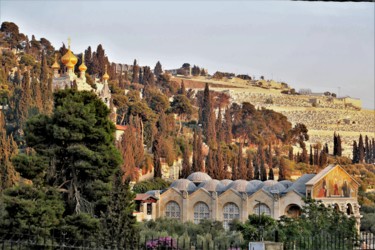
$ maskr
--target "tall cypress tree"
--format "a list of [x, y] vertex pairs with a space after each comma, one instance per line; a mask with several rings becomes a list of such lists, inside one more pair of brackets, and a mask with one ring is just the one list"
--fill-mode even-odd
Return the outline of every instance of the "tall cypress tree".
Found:
[[281, 181], [286, 179], [286, 169], [287, 167], [286, 162], [283, 156], [280, 161], [279, 170], [279, 176], [278, 181]]
[[229, 109], [228, 108], [225, 112], [224, 116], [225, 124], [224, 122], [225, 137], [225, 141], [227, 144], [231, 144], [232, 142], [232, 136], [233, 138], [232, 131], [232, 117]]
[[314, 165], [313, 156], [312, 146], [310, 143], [310, 148], [309, 163], [310, 165]]
[[157, 78], [158, 77], [162, 74], [162, 66], [160, 62], [158, 61], [155, 66], [154, 70], [154, 74]]
[[198, 148], [197, 144], [198, 142], [196, 129], [193, 134], [193, 149], [192, 162], [192, 166], [191, 171], [193, 172], [197, 172], [198, 170], [197, 156], [198, 152], [197, 153]]
[[353, 143], [352, 158], [352, 163], [358, 163], [359, 161], [359, 153], [357, 143], [354, 139]]
[[225, 141], [225, 130], [224, 132], [222, 117], [221, 110], [219, 107], [218, 117], [217, 115], [216, 124], [217, 140], [218, 143]]
[[239, 148], [237, 164], [238, 164], [238, 168], [239, 178], [242, 179], [247, 179], [247, 171], [246, 164], [245, 164], [242, 152], [242, 144], [240, 144]]
[[101, 224], [101, 236], [104, 241], [109, 241], [116, 242], [116, 247], [129, 247], [137, 243], [139, 232], [136, 222], [136, 218], [133, 214], [135, 207], [134, 200], [135, 196], [130, 189], [129, 180], [124, 180], [121, 178], [127, 174], [119, 171], [115, 176], [108, 206], [106, 213], [102, 213]]
[[288, 159], [291, 161], [293, 161], [294, 157], [293, 151], [293, 147], [291, 145], [289, 148], [288, 155]]
[[272, 166], [270, 169], [269, 167], [268, 180], [274, 180], [274, 175]]
[[253, 161], [250, 151], [247, 155], [247, 180], [253, 180], [254, 178], [254, 174]]
[[362, 134], [360, 134], [358, 146], [358, 159], [359, 163], [363, 163], [364, 161], [365, 154], [365, 150], [363, 140]]
[[336, 156], [337, 154], [337, 150], [338, 144], [337, 146], [338, 141], [337, 143], [337, 137], [336, 132], [334, 132], [333, 145], [333, 155]]
[[258, 148], [258, 153], [260, 160], [260, 179], [263, 181], [267, 180], [267, 173], [265, 165], [265, 157], [263, 148], [260, 144]]
[[222, 152], [221, 146], [219, 145], [216, 155], [216, 164], [217, 170], [216, 168], [217, 173], [216, 178], [220, 180], [224, 179], [226, 178], [226, 174], [224, 170], [224, 164]]
[[162, 176], [162, 172], [160, 159], [161, 155], [161, 138], [159, 133], [157, 133], [153, 142], [152, 147], [153, 156], [154, 174], [154, 178], [161, 178]]
[[203, 172], [204, 172], [204, 159], [202, 149], [203, 143], [202, 136], [202, 132], [200, 131], [198, 132], [197, 145], [197, 170]]
[[189, 158], [189, 151], [187, 142], [185, 142], [185, 146], [183, 150], [182, 170], [182, 178], [186, 178], [191, 174], [191, 170]]
[[338, 133], [337, 138], [337, 156], [342, 156], [342, 144], [340, 135]]
[[139, 83], [139, 65], [138, 67], [137, 62], [138, 61], [134, 60], [133, 67], [132, 73], [133, 71], [132, 79], [132, 83]]
[[253, 160], [254, 172], [254, 179], [256, 180], [260, 180], [260, 163], [259, 156], [260, 155], [256, 154]]
[[214, 156], [215, 154], [213, 150], [211, 149], [210, 149], [207, 157], [206, 160], [205, 166], [206, 172], [210, 177], [215, 178], [216, 173], [215, 172]]
[[365, 139], [365, 161], [366, 163], [370, 163], [371, 156], [371, 152], [369, 142], [368, 136], [366, 134]]
[[206, 143], [212, 148], [216, 148], [216, 141], [215, 120], [215, 115], [213, 109], [213, 105], [212, 98], [210, 94], [208, 83], [207, 82], [204, 90], [202, 108], [201, 106], [202, 112], [202, 125], [203, 131], [205, 138]]

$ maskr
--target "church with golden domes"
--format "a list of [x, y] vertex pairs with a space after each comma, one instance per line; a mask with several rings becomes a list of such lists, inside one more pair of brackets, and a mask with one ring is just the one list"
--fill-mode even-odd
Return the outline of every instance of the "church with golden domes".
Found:
[[86, 82], [86, 74], [87, 66], [85, 65], [84, 52], [82, 55], [82, 62], [79, 68], [80, 74], [78, 77], [74, 72], [74, 68], [78, 61], [78, 59], [70, 49], [70, 40], [68, 44], [68, 49], [66, 53], [61, 57], [61, 61], [64, 66], [66, 70], [65, 73], [61, 74], [59, 72], [60, 68], [61, 68], [57, 60], [57, 56], [55, 56], [55, 61], [52, 66], [53, 72], [53, 77], [52, 81], [53, 91], [56, 91], [60, 89], [72, 88], [75, 87], [79, 91], [90, 91], [95, 92], [106, 105], [110, 108], [111, 94], [108, 84], [109, 76], [107, 73], [107, 65], [105, 69], [105, 73], [102, 77], [102, 81], [95, 81], [96, 89]]

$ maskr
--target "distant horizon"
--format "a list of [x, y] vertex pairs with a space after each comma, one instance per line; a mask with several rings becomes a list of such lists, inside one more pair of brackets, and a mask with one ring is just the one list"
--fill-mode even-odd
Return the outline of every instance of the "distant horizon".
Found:
[[374, 3], [361, 3], [259, 2], [235, 1], [231, 3], [221, 1], [187, 2], [153, 1], [147, 2], [123, 1], [95, 1], [91, 5], [89, 1], [66, 2], [26, 1], [1, 1], [1, 23], [5, 21], [13, 22], [19, 26], [20, 32], [28, 36], [35, 35], [37, 40], [45, 36], [57, 50], [64, 42], [67, 46], [67, 37], [72, 37], [72, 51], [77, 54], [82, 53], [89, 45], [95, 52], [97, 45], [102, 44], [110, 61], [115, 63], [132, 64], [135, 58], [142, 67], [146, 65], [154, 68], [156, 62], [160, 61], [164, 69], [178, 68], [184, 63], [206, 68], [212, 76], [217, 71], [255, 76], [258, 80], [262, 74], [266, 79], [284, 82], [296, 90], [309, 89], [313, 92], [333, 92], [342, 97], [348, 96], [362, 100], [363, 109], [375, 110], [374, 84], [375, 80], [374, 29]]

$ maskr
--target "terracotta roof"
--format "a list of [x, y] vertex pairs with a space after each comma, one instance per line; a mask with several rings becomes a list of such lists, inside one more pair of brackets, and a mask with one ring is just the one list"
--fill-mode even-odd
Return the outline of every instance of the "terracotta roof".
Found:
[[128, 127], [129, 126], [121, 125], [117, 125], [116, 123], [116, 130], [118, 130], [125, 131]]
[[152, 195], [145, 193], [141, 193], [143, 194], [136, 194], [136, 196], [134, 200], [139, 201], [147, 200], [148, 198], [152, 198], [156, 200], [158, 199]]

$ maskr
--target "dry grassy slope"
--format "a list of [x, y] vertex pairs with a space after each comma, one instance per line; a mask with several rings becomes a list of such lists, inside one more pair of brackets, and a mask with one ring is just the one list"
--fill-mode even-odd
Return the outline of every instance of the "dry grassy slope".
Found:
[[[293, 96], [281, 94], [281, 90], [259, 88], [251, 85], [245, 81], [236, 79], [224, 82], [222, 81], [209, 80], [202, 77], [198, 78], [180, 78], [176, 77], [175, 80], [179, 81], [184, 80], [186, 88], [195, 88], [202, 89], [207, 81], [210, 85], [211, 90], [220, 91], [229, 91], [233, 102], [240, 103], [246, 101], [250, 102], [257, 106], [271, 109], [284, 114], [292, 124], [303, 123], [309, 128], [310, 143], [328, 143], [331, 151], [333, 147], [333, 132], [339, 133], [343, 143], [343, 155], [351, 157], [353, 140], [357, 140], [360, 134], [369, 136], [371, 138], [375, 137], [375, 110], [362, 110], [358, 111], [341, 108], [317, 107], [313, 107], [308, 102], [309, 97], [305, 96]], [[272, 103], [265, 103], [267, 99], [275, 101]]]

